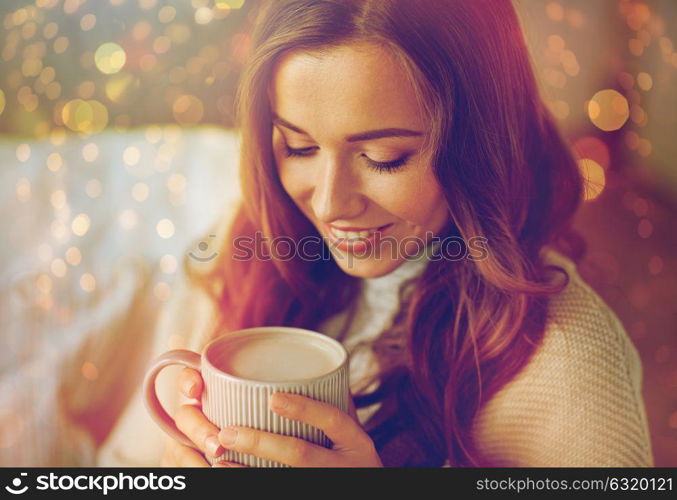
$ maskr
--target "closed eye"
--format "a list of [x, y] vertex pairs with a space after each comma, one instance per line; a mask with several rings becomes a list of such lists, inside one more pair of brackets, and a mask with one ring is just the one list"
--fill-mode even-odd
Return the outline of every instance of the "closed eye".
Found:
[[[402, 157], [390, 162], [380, 162], [373, 160], [365, 155], [361, 155], [365, 158], [369, 167], [379, 172], [386, 171], [393, 172], [406, 164], [409, 158], [409, 154], [402, 155]], [[294, 149], [285, 145], [285, 150], [284, 152], [286, 157], [307, 157], [312, 156], [313, 150], [317, 147], [312, 147], [300, 149]]]
[[314, 147], [299, 149], [294, 149], [290, 148], [287, 146], [285, 146], [285, 155], [288, 157], [294, 156], [301, 157], [310, 156], [310, 152], [314, 149], [316, 149]]

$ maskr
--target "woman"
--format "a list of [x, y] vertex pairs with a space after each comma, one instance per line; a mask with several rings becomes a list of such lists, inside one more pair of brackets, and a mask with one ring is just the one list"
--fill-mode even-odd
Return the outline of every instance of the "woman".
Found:
[[[211, 270], [191, 277], [214, 301], [217, 320], [211, 327], [190, 333], [198, 348], [213, 335], [252, 326], [285, 325], [314, 329], [339, 338], [351, 351], [351, 385], [358, 413], [347, 415], [327, 405], [297, 396], [271, 400], [281, 414], [322, 428], [335, 443], [331, 451], [291, 438], [243, 428], [221, 430], [209, 423], [196, 404], [181, 405], [174, 418], [200, 451], [169, 441], [161, 463], [170, 466], [208, 466], [205, 455], [220, 456], [225, 447], [298, 466], [651, 466], [652, 458], [641, 391], [641, 367], [637, 353], [615, 315], [579, 277], [574, 264], [582, 249], [569, 223], [582, 198], [582, 183], [573, 157], [540, 99], [516, 15], [509, 0], [427, 2], [422, 0], [302, 0], [267, 2], [256, 24], [252, 51], [239, 88], [238, 109], [242, 138], [241, 165], [243, 200]], [[257, 232], [269, 240], [283, 236], [293, 241], [320, 235], [331, 252], [331, 259], [277, 258], [271, 244], [272, 258], [237, 259], [234, 241], [255, 237]], [[178, 380], [184, 397], [199, 399], [202, 388], [200, 373], [184, 368]], [[402, 251], [358, 258], [359, 250], [377, 250], [387, 237]], [[381, 233], [366, 244], [336, 242], [355, 236], [340, 229]], [[461, 250], [438, 257], [450, 238]]]

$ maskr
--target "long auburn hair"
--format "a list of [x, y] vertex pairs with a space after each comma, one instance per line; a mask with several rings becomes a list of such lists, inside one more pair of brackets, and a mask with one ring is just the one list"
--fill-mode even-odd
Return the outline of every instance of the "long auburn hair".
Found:
[[564, 268], [553, 268], [565, 278], [557, 284], [551, 279], [541, 251], [546, 244], [577, 260], [584, 250], [581, 238], [571, 229], [571, 219], [582, 199], [582, 182], [575, 159], [540, 97], [518, 20], [510, 0], [277, 0], [264, 3], [252, 34], [251, 52], [243, 70], [236, 100], [238, 125], [241, 131], [240, 172], [242, 199], [214, 265], [205, 273], [187, 269], [192, 279], [214, 298], [219, 316], [214, 334], [256, 326], [295, 326], [315, 330], [326, 319], [349, 308], [358, 293], [359, 279], [344, 273], [332, 259], [234, 259], [233, 239], [244, 237], [254, 239], [257, 232], [268, 242], [279, 236], [298, 240], [319, 234], [282, 188], [273, 157], [271, 112], [267, 91], [277, 59], [287, 51], [317, 51], [367, 40], [391, 50], [414, 85], [418, 101], [428, 115], [433, 170], [447, 201], [451, 222], [441, 236], [485, 237], [490, 250], [486, 259], [431, 260], [410, 288], [392, 329], [383, 333], [372, 345], [380, 365], [378, 390], [354, 397], [358, 407], [381, 401], [380, 409], [366, 424], [385, 465], [436, 466], [448, 461], [455, 466], [481, 466], [471, 427], [481, 407], [523, 368], [542, 339], [547, 317], [547, 298], [563, 289], [569, 278]]

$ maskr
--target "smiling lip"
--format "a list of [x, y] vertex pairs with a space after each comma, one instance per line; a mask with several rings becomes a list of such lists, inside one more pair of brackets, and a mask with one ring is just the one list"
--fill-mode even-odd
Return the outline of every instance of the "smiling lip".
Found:
[[391, 225], [392, 223], [376, 227], [344, 227], [334, 226], [325, 222], [325, 227], [327, 230], [336, 229], [346, 232], [353, 231], [351, 232], [372, 231], [382, 230]]
[[394, 224], [392, 223], [372, 229], [362, 229], [362, 231], [370, 231], [374, 232], [367, 238], [357, 238], [352, 240], [348, 240], [344, 238], [337, 237], [332, 230], [333, 226], [325, 223], [324, 224], [328, 237], [336, 243], [336, 247], [345, 251], [350, 251], [365, 250], [370, 245], [374, 243], [377, 237], [380, 239], [385, 231], [386, 231]]

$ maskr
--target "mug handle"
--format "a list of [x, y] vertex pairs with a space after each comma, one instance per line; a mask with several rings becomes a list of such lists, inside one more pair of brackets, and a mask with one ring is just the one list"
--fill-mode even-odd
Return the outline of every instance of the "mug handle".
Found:
[[151, 364], [145, 375], [144, 384], [144, 398], [146, 407], [154, 421], [171, 437], [183, 444], [191, 447], [197, 449], [196, 445], [183, 433], [179, 430], [173, 418], [166, 412], [158, 398], [155, 387], [156, 379], [162, 369], [171, 365], [182, 365], [193, 369], [197, 371], [201, 371], [201, 356], [193, 351], [179, 349], [166, 352], [155, 359]]

